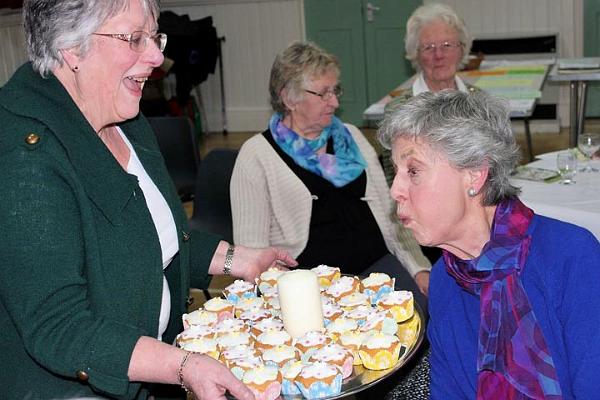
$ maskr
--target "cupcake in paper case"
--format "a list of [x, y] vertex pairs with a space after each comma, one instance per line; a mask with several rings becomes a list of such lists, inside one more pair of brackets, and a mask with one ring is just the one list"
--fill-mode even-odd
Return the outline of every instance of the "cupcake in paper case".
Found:
[[265, 332], [272, 331], [270, 330], [280, 331], [284, 329], [283, 323], [280, 319], [272, 317], [268, 317], [270, 318], [265, 318], [258, 321], [252, 324], [251, 329], [251, 333], [256, 337]]
[[255, 346], [261, 353], [268, 349], [276, 346], [285, 345], [292, 345], [292, 337], [284, 330], [279, 331], [268, 331], [261, 334], [257, 336], [255, 342]]
[[371, 370], [380, 370], [392, 368], [398, 362], [401, 347], [401, 343], [397, 336], [393, 335], [388, 335], [381, 332], [376, 332], [368, 337], [363, 343], [359, 350], [359, 355], [364, 367]]
[[225, 298], [234, 304], [237, 304], [239, 300], [247, 298], [257, 297], [256, 290], [256, 285], [252, 283], [244, 281], [245, 280], [238, 279], [231, 284], [225, 287], [223, 291]]
[[299, 395], [301, 394], [300, 390], [296, 384], [296, 379], [304, 365], [303, 361], [289, 361], [283, 365], [283, 366], [280, 370], [282, 377], [282, 385], [281, 394], [286, 396]]
[[311, 270], [317, 274], [319, 284], [321, 288], [326, 288], [330, 286], [332, 282], [340, 278], [341, 274], [340, 268], [322, 264], [312, 269]]
[[278, 277], [286, 271], [281, 270], [277, 268], [272, 267], [262, 272], [256, 280], [258, 288], [261, 293], [265, 291], [267, 287], [276, 287]]
[[324, 333], [319, 331], [309, 331], [302, 335], [301, 337], [297, 338], [294, 344], [297, 349], [301, 352], [302, 356], [302, 361], [307, 361], [314, 352], [319, 349], [333, 342], [333, 339]]
[[359, 292], [361, 290], [361, 286], [360, 279], [357, 277], [342, 276], [337, 280], [332, 283], [325, 291], [326, 295], [337, 301], [343, 297], [355, 292]]
[[177, 335], [176, 340], [177, 345], [181, 347], [183, 343], [203, 338], [213, 338], [215, 335], [215, 331], [213, 326], [207, 325], [192, 325]]
[[239, 315], [239, 319], [242, 320], [251, 325], [263, 319], [272, 317], [272, 312], [266, 309], [262, 308], [252, 308], [254, 309], [247, 310], [243, 312]]
[[356, 320], [351, 319], [341, 316], [343, 317], [339, 317], [326, 326], [326, 331], [327, 335], [331, 337], [335, 341], [337, 341], [339, 336], [343, 333], [347, 331], [353, 331], [358, 329], [358, 324]]
[[418, 334], [419, 327], [421, 322], [419, 318], [415, 315], [410, 319], [399, 324], [398, 325], [398, 330], [397, 335], [402, 343], [408, 347], [409, 347], [416, 341]]
[[330, 302], [322, 304], [322, 307], [324, 319], [324, 325], [327, 326], [331, 322], [343, 315], [343, 309], [338, 305], [330, 301]]
[[364, 324], [368, 316], [377, 310], [373, 308], [367, 303], [351, 309], [347, 311], [345, 311], [343, 316], [349, 319], [352, 319], [356, 321], [359, 327]]
[[226, 299], [215, 297], [205, 302], [203, 306], [204, 310], [215, 313], [217, 317], [217, 321], [221, 321], [225, 319], [232, 318], [234, 317], [234, 304]]
[[409, 319], [414, 315], [414, 301], [412, 292], [403, 290], [399, 291], [393, 291], [382, 296], [377, 302], [377, 309], [390, 310], [398, 323], [400, 323]]
[[240, 315], [245, 311], [251, 310], [257, 308], [264, 308], [264, 299], [261, 297], [254, 297], [242, 299], [236, 304], [235, 309], [235, 316], [239, 318]]
[[345, 311], [350, 311], [360, 306], [370, 306], [371, 304], [368, 296], [361, 292], [354, 292], [350, 294], [339, 299], [336, 303]]
[[386, 334], [391, 335], [395, 335], [398, 330], [398, 325], [395, 318], [389, 310], [380, 310], [371, 312], [367, 317], [364, 323], [360, 326], [360, 330], [364, 332], [375, 331], [380, 331]]
[[290, 361], [298, 361], [300, 358], [300, 353], [295, 347], [287, 345], [280, 345], [265, 350], [262, 352], [262, 356], [263, 362], [267, 365], [274, 365], [280, 368], [285, 364]]
[[278, 296], [274, 296], [276, 297], [269, 298], [265, 303], [265, 307], [266, 309], [271, 311], [272, 312], [277, 312], [281, 310], [280, 301]]
[[264, 291], [261, 292], [266, 304], [270, 299], [277, 298], [278, 298], [278, 287], [276, 286], [267, 286]]
[[350, 376], [353, 370], [353, 356], [351, 351], [336, 343], [333, 343], [325, 346], [315, 351], [312, 355], [309, 361], [317, 361], [329, 363], [337, 366], [342, 373], [342, 378], [344, 379]]
[[347, 349], [352, 352], [354, 365], [362, 365], [362, 360], [361, 360], [358, 352], [362, 344], [370, 334], [374, 332], [363, 332], [358, 330], [356, 331], [349, 331], [342, 333], [338, 339], [338, 342]]
[[242, 380], [244, 373], [249, 370], [258, 368], [264, 366], [262, 359], [258, 356], [247, 356], [249, 357], [235, 358], [228, 361], [227, 366], [237, 379]]
[[322, 362], [316, 362], [305, 365], [296, 378], [296, 384], [301, 392], [303, 397], [307, 399], [315, 399], [333, 396], [340, 394], [342, 386], [342, 374], [337, 366]]
[[218, 346], [216, 339], [210, 338], [204, 338], [196, 339], [182, 344], [181, 347], [183, 349], [190, 352], [202, 354], [207, 355], [217, 360], [219, 359], [220, 352]]
[[242, 377], [242, 381], [253, 393], [256, 400], [273, 400], [279, 397], [281, 393], [281, 374], [276, 366], [271, 366], [266, 365], [246, 371]]
[[250, 327], [242, 320], [233, 318], [229, 318], [219, 322], [214, 326], [214, 330], [217, 337], [226, 334], [234, 332], [250, 332]]
[[385, 294], [394, 291], [395, 280], [388, 275], [384, 273], [378, 273], [370, 273], [370, 275], [362, 280], [363, 292], [368, 296], [370, 300], [373, 305], [377, 303], [377, 301]]
[[199, 325], [209, 325], [211, 326], [217, 323], [218, 317], [216, 313], [202, 309], [198, 309], [190, 313], [184, 314], [182, 316], [182, 320], [184, 329], [188, 329], [192, 326]]
[[231, 332], [229, 333], [223, 334], [217, 337], [217, 343], [220, 350], [223, 351], [226, 349], [241, 345], [246, 345], [251, 346], [253, 343], [253, 339], [249, 332]]
[[254, 357], [259, 357], [259, 352], [250, 345], [238, 345], [232, 347], [226, 348], [221, 352], [219, 356], [219, 360], [224, 364], [229, 367], [230, 361], [236, 359]]

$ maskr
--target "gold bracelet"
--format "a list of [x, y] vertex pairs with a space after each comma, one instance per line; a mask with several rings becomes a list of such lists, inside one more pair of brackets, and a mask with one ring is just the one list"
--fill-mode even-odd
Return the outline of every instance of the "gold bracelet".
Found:
[[186, 353], [180, 364], [179, 368], [177, 372], [178, 377], [180, 385], [185, 391], [187, 393], [192, 393], [192, 392], [185, 384], [183, 378], [183, 369], [185, 366], [191, 353], [192, 352], [186, 351]]
[[230, 275], [231, 273], [231, 269], [233, 261], [233, 257], [235, 248], [233, 244], [229, 244], [226, 252], [224, 265], [223, 270], [223, 274], [226, 275]]

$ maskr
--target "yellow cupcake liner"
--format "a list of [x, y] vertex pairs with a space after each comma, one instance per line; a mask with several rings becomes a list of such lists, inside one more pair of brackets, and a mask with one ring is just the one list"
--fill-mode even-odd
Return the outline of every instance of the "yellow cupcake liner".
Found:
[[410, 307], [405, 306], [395, 305], [396, 306], [392, 306], [389, 310], [391, 312], [397, 323], [401, 323], [411, 318], [414, 314], [414, 307]]
[[373, 356], [367, 352], [363, 350], [359, 350], [359, 354], [363, 364], [366, 369], [373, 370], [380, 370], [392, 368], [397, 362], [399, 358], [400, 349], [401, 347], [400, 343], [396, 343], [391, 350], [380, 350], [376, 352]]
[[398, 324], [398, 328], [397, 335], [401, 342], [408, 347], [409, 347], [416, 341], [419, 329], [420, 323], [420, 319], [415, 316], [414, 317], [402, 323]]

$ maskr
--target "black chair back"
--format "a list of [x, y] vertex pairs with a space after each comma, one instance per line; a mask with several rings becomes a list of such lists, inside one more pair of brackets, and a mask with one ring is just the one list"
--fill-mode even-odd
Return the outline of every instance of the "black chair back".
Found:
[[214, 149], [205, 156], [200, 164], [197, 179], [192, 217], [189, 222], [192, 229], [199, 229], [221, 235], [229, 242], [233, 242], [232, 216], [230, 198], [230, 181], [238, 151], [231, 149]]
[[152, 117], [148, 119], [156, 135], [161, 152], [165, 160], [166, 166], [182, 201], [188, 201], [193, 200], [194, 196], [198, 166], [200, 159], [198, 146], [195, 134], [191, 120], [187, 117]]

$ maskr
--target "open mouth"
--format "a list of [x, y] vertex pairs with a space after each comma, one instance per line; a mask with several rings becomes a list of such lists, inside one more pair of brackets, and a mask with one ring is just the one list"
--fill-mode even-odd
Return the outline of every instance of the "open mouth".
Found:
[[143, 88], [148, 78], [146, 77], [127, 77], [127, 79], [135, 85], [140, 91], [144, 89]]

